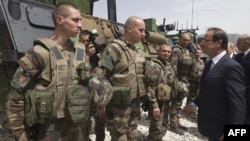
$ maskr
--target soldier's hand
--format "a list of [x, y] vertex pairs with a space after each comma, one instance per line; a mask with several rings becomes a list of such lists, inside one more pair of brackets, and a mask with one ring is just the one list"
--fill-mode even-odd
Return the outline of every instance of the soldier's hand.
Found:
[[159, 117], [160, 113], [160, 111], [159, 107], [153, 109], [153, 114], [154, 118], [155, 118]]
[[97, 107], [97, 111], [98, 115], [100, 118], [100, 119], [104, 119], [105, 115], [105, 107]]

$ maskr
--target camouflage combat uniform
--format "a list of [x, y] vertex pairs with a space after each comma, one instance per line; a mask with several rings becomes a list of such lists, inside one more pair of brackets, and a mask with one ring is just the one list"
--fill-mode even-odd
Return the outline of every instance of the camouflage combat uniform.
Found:
[[[55, 140], [59, 139], [67, 141], [82, 141], [87, 140], [86, 131], [83, 130], [86, 124], [84, 122], [88, 116], [89, 107], [90, 95], [86, 87], [90, 75], [89, 72], [89, 63], [85, 59], [85, 49], [84, 45], [76, 42], [68, 41], [66, 49], [57, 46], [56, 42], [47, 38], [42, 39], [39, 39], [34, 42], [34, 47], [25, 54], [26, 55], [19, 60], [19, 67], [11, 83], [12, 89], [8, 96], [8, 100], [6, 106], [6, 112], [8, 116], [10, 129], [15, 136], [19, 140], [39, 140], [46, 138], [45, 140]], [[70, 111], [78, 107], [81, 112], [74, 118]], [[29, 78], [30, 78], [32, 86], [28, 87], [24, 85]], [[70, 102], [70, 93], [74, 101], [75, 102]], [[31, 113], [33, 109], [37, 109], [37, 112]], [[69, 107], [70, 103], [77, 107]], [[30, 98], [34, 96], [40, 98], [38, 99]], [[35, 103], [30, 104], [29, 102], [32, 102], [36, 99]], [[82, 92], [87, 97], [82, 97]], [[42, 97], [47, 93], [48, 93], [47, 97]], [[81, 97], [74, 98], [74, 96], [81, 96]], [[77, 86], [79, 90], [73, 88]], [[72, 89], [72, 93], [68, 92]], [[28, 94], [32, 91], [36, 92]], [[82, 105], [86, 103], [86, 107]], [[35, 95], [39, 93], [42, 95]], [[81, 113], [83, 109], [85, 112]]]
[[[96, 110], [97, 106], [93, 100], [92, 98], [91, 103], [91, 105], [89, 121], [87, 124], [88, 137], [91, 133], [91, 131], [95, 131], [94, 132], [96, 136], [96, 139], [94, 140], [99, 141], [104, 141], [105, 139], [105, 120], [100, 118]], [[88, 59], [90, 60], [91, 68], [91, 73], [93, 72], [94, 68], [98, 66], [98, 63], [100, 58], [96, 55], [97, 56], [92, 57], [94, 56], [89, 57], [88, 55]], [[94, 121], [90, 118], [93, 117], [94, 119]]]
[[[172, 48], [172, 53], [171, 58], [172, 64], [174, 68], [178, 78], [178, 80], [191, 85], [189, 81], [190, 81], [191, 77], [191, 73], [193, 68], [194, 63], [193, 58], [193, 54], [189, 52], [189, 50], [178, 45], [177, 45]], [[181, 109], [182, 104], [183, 100], [186, 95], [184, 95], [180, 93], [176, 93], [172, 100], [172, 105], [170, 109], [170, 127], [172, 127], [177, 128], [179, 125], [180, 127], [179, 119], [178, 115]]]
[[142, 98], [145, 94], [145, 87], [143, 81], [143, 67], [145, 60], [139, 48], [132, 44], [127, 43], [123, 38], [120, 40], [116, 39], [111, 42], [105, 49], [100, 60], [100, 66], [95, 69], [96, 72], [99, 72], [99, 75], [104, 75], [111, 82], [113, 91], [113, 95], [112, 99], [106, 109], [106, 126], [110, 133], [112, 141], [135, 141], [139, 135], [139, 131], [137, 129], [140, 119], [140, 105]]
[[193, 103], [196, 97], [198, 96], [199, 92], [200, 81], [201, 77], [204, 67], [204, 61], [202, 59], [194, 57], [195, 58], [194, 60], [193, 71], [191, 73], [191, 78], [189, 82], [190, 84], [189, 89], [189, 93], [187, 97], [186, 104], [182, 110], [181, 109], [181, 114], [184, 116], [189, 117], [195, 119], [197, 118], [197, 106]]
[[190, 83], [189, 92], [188, 97], [187, 95], [187, 100], [186, 105], [189, 104], [194, 101], [197, 96], [199, 92], [199, 88], [201, 76], [204, 69], [204, 61], [202, 59], [198, 58], [196, 59], [194, 59], [194, 63], [191, 75], [191, 78], [189, 82]]
[[[178, 90], [180, 90], [182, 86], [178, 81], [175, 76], [175, 73], [173, 68], [170, 63], [166, 61], [166, 62], [161, 61], [159, 57], [158, 58], [154, 60], [148, 65], [150, 66], [146, 66], [145, 75], [145, 79], [148, 85], [147, 88], [147, 94], [149, 101], [149, 114], [150, 122], [148, 140], [153, 141], [161, 141], [166, 132], [168, 127], [169, 117], [169, 109], [171, 105], [171, 100], [173, 95], [172, 94], [178, 86]], [[154, 118], [152, 113], [154, 108], [159, 108], [160, 110], [160, 115], [158, 118]]]

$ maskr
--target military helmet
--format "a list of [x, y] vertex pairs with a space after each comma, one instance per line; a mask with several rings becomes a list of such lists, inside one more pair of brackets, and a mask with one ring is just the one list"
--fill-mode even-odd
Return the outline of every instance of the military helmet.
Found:
[[102, 77], [100, 78], [92, 78], [89, 82], [89, 86], [91, 93], [93, 97], [93, 99], [96, 105], [99, 106], [103, 107], [107, 105], [110, 101], [112, 97], [113, 93], [112, 87], [110, 83], [106, 78]]

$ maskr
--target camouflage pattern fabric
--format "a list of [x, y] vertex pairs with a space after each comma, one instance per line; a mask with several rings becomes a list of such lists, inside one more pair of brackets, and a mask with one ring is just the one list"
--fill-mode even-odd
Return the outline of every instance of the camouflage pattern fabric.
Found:
[[[181, 81], [184, 83], [189, 83], [189, 82], [191, 78], [191, 74], [193, 67], [194, 63], [193, 58], [193, 54], [188, 51], [189, 50], [178, 45], [176, 46], [174, 46], [172, 50], [171, 60], [179, 81]], [[178, 92], [178, 91], [179, 90], [175, 91], [175, 98], [173, 98], [172, 103], [170, 109], [170, 126], [173, 127], [178, 127], [179, 125], [179, 119], [178, 115], [181, 109], [182, 103], [185, 96], [180, 94], [181, 91]]]
[[108, 106], [106, 111], [107, 113], [106, 126], [108, 131], [110, 131], [110, 135], [112, 136], [112, 140], [110, 141], [136, 141], [136, 140], [140, 133], [137, 129], [137, 127], [140, 121], [141, 116], [140, 109], [140, 104], [142, 99], [138, 98], [135, 99], [131, 101], [131, 105], [127, 107], [123, 107], [123, 108], [113, 106], [111, 107]]
[[25, 136], [25, 127], [23, 122], [24, 122], [24, 98], [21, 94], [14, 91], [14, 90], [9, 92], [5, 111], [8, 118], [8, 123], [9, 129], [10, 129], [12, 134], [14, 135], [17, 140], [21, 140], [25, 141], [26, 140], [28, 141], [26, 137]]
[[179, 119], [178, 115], [180, 110], [181, 110], [182, 102], [182, 101], [177, 100], [179, 101], [172, 100], [172, 102], [170, 108], [170, 127], [178, 127], [179, 125]]
[[161, 110], [160, 114], [158, 118], [154, 118], [152, 112], [154, 110], [150, 109], [148, 114], [149, 114], [150, 121], [149, 130], [148, 140], [151, 141], [161, 141], [166, 132], [168, 128], [169, 116], [169, 112], [170, 100], [169, 102], [159, 103], [160, 110]]
[[96, 141], [104, 141], [105, 139], [105, 120], [100, 118], [96, 110], [96, 105], [92, 99], [91, 104], [91, 109], [90, 114], [93, 118], [94, 116], [94, 120], [93, 122], [90, 118], [89, 121], [85, 124], [87, 124], [86, 126], [88, 133], [88, 137], [91, 133], [95, 133], [96, 137]]
[[100, 77], [98, 78], [94, 78], [89, 81], [89, 87], [92, 91], [91, 94], [93, 95], [93, 99], [95, 103], [96, 103], [98, 107], [99, 106], [103, 107], [107, 105], [111, 99], [113, 94], [112, 87], [110, 83], [106, 78], [102, 77], [100, 79]]
[[[98, 77], [103, 77], [107, 78], [112, 85], [112, 88], [114, 93], [112, 99], [108, 105], [106, 109], [106, 125], [108, 130], [110, 130], [110, 134], [113, 141], [125, 141], [129, 140], [134, 141], [140, 135], [137, 129], [139, 123], [140, 117], [140, 108], [141, 98], [145, 96], [145, 87], [143, 81], [143, 77], [145, 57], [141, 53], [139, 48], [132, 44], [127, 42], [122, 38], [118, 41], [112, 41], [104, 50], [101, 58], [99, 64], [101, 65], [94, 70], [94, 75]], [[116, 89], [120, 87], [123, 89]]]
[[[176, 76], [175, 77], [175, 72], [173, 68], [169, 62], [162, 62], [159, 58], [155, 59], [153, 63], [147, 63], [150, 64], [146, 67], [145, 76], [146, 80], [150, 82], [147, 91], [148, 89], [147, 94], [149, 101], [150, 104], [148, 112], [150, 120], [150, 122], [148, 140], [153, 141], [161, 141], [163, 136], [164, 136], [168, 128], [169, 122], [169, 116], [172, 117], [171, 120], [175, 118], [173, 116], [177, 115], [177, 110], [179, 106], [175, 105], [174, 100], [176, 100], [176, 97], [181, 97], [175, 94], [183, 95], [187, 93], [186, 87], [185, 83], [179, 82]], [[164, 93], [171, 91], [170, 96], [170, 98], [164, 99], [164, 102], [162, 99], [160, 95], [159, 97], [160, 89], [159, 84], [163, 84], [168, 86], [168, 90], [164, 90]], [[160, 110], [160, 116], [158, 117], [157, 118], [153, 117], [153, 109], [155, 108], [159, 108]], [[170, 107], [175, 109], [171, 111], [176, 113], [170, 113], [170, 112]], [[155, 73], [159, 76], [154, 76], [152, 73]], [[179, 93], [174, 93], [177, 92]]]
[[[50, 121], [50, 123], [42, 124], [36, 124], [35, 126], [29, 127], [24, 123], [24, 103], [23, 94], [19, 93], [10, 93], [9, 96], [8, 101], [6, 104], [6, 113], [8, 118], [9, 126], [11, 130], [12, 134], [14, 134], [17, 140], [46, 140], [46, 141], [50, 139], [55, 140], [59, 140], [57, 139], [63, 140], [78, 141], [87, 140], [88, 136], [85, 129], [86, 123], [83, 122], [75, 123], [64, 117], [58, 118]], [[32, 49], [27, 52], [24, 57], [20, 59], [20, 65], [23, 69], [31, 67], [25, 67], [31, 63], [26, 64], [24, 60], [27, 59], [32, 63], [32, 69], [40, 70], [40, 68], [44, 68], [39, 76], [39, 80], [44, 80], [39, 83], [35, 83], [35, 89], [39, 89], [46, 90], [47, 84], [42, 82], [46, 82], [49, 84], [53, 83], [52, 79], [51, 62], [51, 56], [53, 56], [49, 51], [39, 44], [40, 45], [35, 45]], [[71, 53], [75, 55], [74, 49], [75, 47], [73, 41], [67, 44], [70, 50], [65, 50], [61, 48], [57, 48], [60, 50], [61, 54], [65, 59], [69, 59]], [[76, 69], [77, 65], [73, 65], [75, 66], [71, 68], [73, 73], [72, 76], [74, 78], [71, 82], [75, 84], [79, 84], [78, 78], [80, 78], [78, 74]], [[63, 81], [68, 81], [63, 79], [59, 79]], [[26, 132], [29, 136], [26, 137]], [[55, 58], [52, 57], [53, 62]], [[28, 128], [32, 128], [29, 131]], [[27, 72], [26, 70], [23, 71]]]
[[187, 104], [188, 104], [194, 101], [194, 99], [198, 96], [200, 81], [202, 73], [204, 69], [204, 61], [200, 59], [196, 60], [195, 59], [195, 64], [193, 70], [194, 70], [191, 77], [190, 81], [189, 94], [187, 97]]

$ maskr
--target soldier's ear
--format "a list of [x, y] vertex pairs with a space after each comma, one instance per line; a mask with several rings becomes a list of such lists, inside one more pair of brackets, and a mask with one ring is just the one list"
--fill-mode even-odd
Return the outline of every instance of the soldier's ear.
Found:
[[63, 17], [59, 15], [56, 15], [56, 19], [55, 17], [57, 23], [60, 24], [62, 24], [63, 20]]

